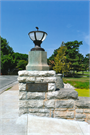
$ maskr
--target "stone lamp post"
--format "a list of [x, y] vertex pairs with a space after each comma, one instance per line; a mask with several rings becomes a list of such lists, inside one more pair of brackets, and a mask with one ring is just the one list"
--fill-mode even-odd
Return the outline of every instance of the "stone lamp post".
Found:
[[49, 70], [49, 66], [47, 64], [47, 52], [45, 52], [45, 51], [42, 47], [41, 49], [41, 44], [45, 39], [47, 35], [47, 33], [42, 31], [39, 31], [38, 29], [40, 28], [36, 27], [37, 28], [37, 31], [32, 31], [28, 33], [29, 36], [32, 41], [33, 41], [35, 45], [34, 49], [33, 47], [29, 53], [28, 60], [28, 65], [26, 66], [26, 70], [29, 71], [36, 71], [34, 70], [39, 71], [45, 71]]
[[[23, 70], [18, 72], [19, 90], [19, 116], [23, 114], [28, 114], [37, 116], [48, 117], [61, 118], [77, 120], [85, 120], [85, 121], [89, 120], [90, 114], [89, 115], [90, 109], [90, 103], [84, 103], [83, 105], [82, 100], [78, 102], [78, 94], [76, 91], [68, 89], [61, 89], [61, 87], [63, 87], [62, 75], [60, 74], [56, 75], [56, 72], [53, 70], [49, 71], [49, 67], [47, 64], [47, 54], [43, 48], [41, 48], [41, 44], [42, 42], [45, 38], [47, 34], [47, 33], [42, 31], [38, 31], [38, 27], [36, 27], [37, 29], [37, 31], [28, 32], [30, 37], [33, 41], [35, 45], [35, 47], [30, 50], [28, 60], [28, 65], [26, 66], [26, 70]], [[57, 87], [58, 89], [58, 90], [56, 89]]]
[[44, 40], [46, 38], [47, 34], [46, 32], [40, 31], [39, 32], [38, 27], [36, 27], [37, 29], [37, 31], [32, 31], [28, 34], [31, 40], [34, 42], [35, 46], [35, 47], [30, 50], [28, 57], [28, 65], [26, 66], [26, 70], [23, 70], [18, 72], [19, 90], [19, 114], [22, 115], [20, 114], [30, 113], [34, 112], [34, 114], [37, 115], [35, 112], [37, 109], [37, 113], [41, 115], [43, 114], [39, 112], [46, 111], [44, 104], [45, 97], [46, 97], [45, 95], [49, 93], [47, 92], [51, 92], [56, 90], [56, 72], [52, 70], [53, 71], [49, 71], [49, 65], [47, 65], [47, 53], [42, 47], [41, 49], [41, 44]]

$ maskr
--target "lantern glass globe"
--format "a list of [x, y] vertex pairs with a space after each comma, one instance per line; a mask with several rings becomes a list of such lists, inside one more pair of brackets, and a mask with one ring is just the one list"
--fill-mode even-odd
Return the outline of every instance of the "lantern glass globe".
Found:
[[28, 34], [31, 40], [33, 41], [37, 40], [40, 41], [44, 41], [47, 35], [47, 33], [42, 31], [31, 31], [33, 32], [29, 32], [29, 34]]

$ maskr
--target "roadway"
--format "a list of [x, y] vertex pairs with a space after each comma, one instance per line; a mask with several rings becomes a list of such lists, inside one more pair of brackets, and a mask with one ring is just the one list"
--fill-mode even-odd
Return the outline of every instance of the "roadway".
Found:
[[0, 93], [1, 93], [7, 89], [8, 88], [12, 86], [17, 83], [18, 83], [17, 78], [19, 76], [15, 75], [0, 75]]

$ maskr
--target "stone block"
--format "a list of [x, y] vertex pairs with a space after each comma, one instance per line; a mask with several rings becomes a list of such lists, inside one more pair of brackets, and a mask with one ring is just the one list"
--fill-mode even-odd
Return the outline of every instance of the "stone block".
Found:
[[19, 77], [16, 79], [20, 82], [18, 83], [25, 83], [26, 81], [26, 77]]
[[90, 120], [90, 114], [88, 114], [87, 117], [88, 120]]
[[80, 121], [81, 122], [85, 121], [85, 118], [81, 119], [77, 119], [75, 118], [76, 121]]
[[55, 83], [56, 81], [56, 77], [36, 77], [36, 79], [35, 83], [40, 83], [44, 82], [51, 83]]
[[18, 75], [21, 76], [28, 76], [29, 74], [29, 72], [25, 70], [20, 70], [22, 71], [18, 71]]
[[68, 109], [66, 108], [55, 108], [55, 111], [66, 111]]
[[26, 108], [19, 108], [19, 116], [23, 114], [27, 114], [28, 113], [28, 109]]
[[27, 110], [31, 113], [50, 113], [50, 110], [48, 109], [31, 109], [31, 108]]
[[76, 109], [74, 108], [68, 108], [69, 111], [74, 111]]
[[45, 97], [45, 93], [43, 92], [27, 92], [27, 99], [35, 99], [42, 100], [43, 99], [44, 101]]
[[55, 91], [56, 87], [55, 83], [48, 83], [48, 91]]
[[32, 108], [43, 108], [43, 100], [28, 100], [27, 107]]
[[76, 113], [83, 113], [83, 109], [76, 109]]
[[56, 73], [54, 70], [50, 70], [52, 71], [42, 71], [38, 72], [38, 76], [51, 77], [55, 77]]
[[49, 77], [57, 75], [55, 74], [57, 73], [53, 70], [49, 71], [31, 71], [21, 70], [23, 71], [19, 71], [18, 74], [20, 76], [25, 76], [29, 77], [27, 76], [32, 77]]
[[74, 101], [72, 100], [65, 100], [61, 101], [56, 101], [55, 104], [55, 108], [73, 108], [74, 106]]
[[25, 91], [26, 89], [26, 83], [19, 83], [19, 90]]
[[57, 118], [64, 118], [65, 120], [66, 116], [66, 112], [55, 111], [54, 113], [54, 117]]
[[90, 108], [90, 102], [88, 101], [84, 101], [83, 103], [83, 100], [79, 100], [81, 101], [76, 101], [75, 104], [77, 108], [88, 108], [86, 109]]
[[90, 120], [87, 120], [87, 123], [90, 124]]
[[78, 99], [78, 93], [74, 90], [66, 90], [68, 89], [64, 90], [65, 89], [57, 91], [57, 94], [55, 94], [55, 98], [58, 99]]
[[49, 101], [44, 101], [44, 104], [45, 108], [55, 108], [55, 101], [53, 100], [47, 100]]
[[55, 111], [55, 117], [57, 117], [67, 119], [69, 118], [73, 119], [74, 117], [74, 112], [70, 112], [62, 111], [63, 112], [59, 111]]
[[36, 82], [35, 81], [35, 77], [18, 77], [18, 81], [21, 83], [27, 83], [25, 82], [30, 83]]
[[26, 92], [25, 91], [23, 92], [19, 92], [19, 100], [25, 100], [26, 98]]
[[23, 108], [27, 107], [27, 100], [19, 100], [19, 108], [22, 108], [25, 107]]
[[74, 90], [60, 90], [58, 91], [48, 92], [47, 95], [48, 100], [49, 99], [54, 99], [52, 98], [57, 99], [78, 99], [78, 93]]
[[86, 115], [84, 114], [75, 114], [75, 118], [78, 119], [85, 119], [86, 117]]
[[90, 109], [84, 109], [84, 113], [89, 113], [90, 115]]
[[29, 113], [30, 115], [43, 117], [49, 117], [51, 115], [48, 113]]
[[74, 112], [67, 112], [66, 114], [66, 118], [70, 118], [73, 119], [74, 117]]
[[26, 81], [27, 83], [31, 83], [35, 82], [35, 77], [26, 77]]
[[47, 99], [55, 99], [56, 95], [57, 97], [58, 91], [53, 91], [51, 92], [47, 92]]

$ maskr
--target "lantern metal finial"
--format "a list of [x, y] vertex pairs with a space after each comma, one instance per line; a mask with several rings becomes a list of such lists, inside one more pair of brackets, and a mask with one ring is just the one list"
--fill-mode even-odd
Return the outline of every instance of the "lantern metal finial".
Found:
[[38, 29], [40, 28], [36, 27], [37, 31], [38, 31]]

